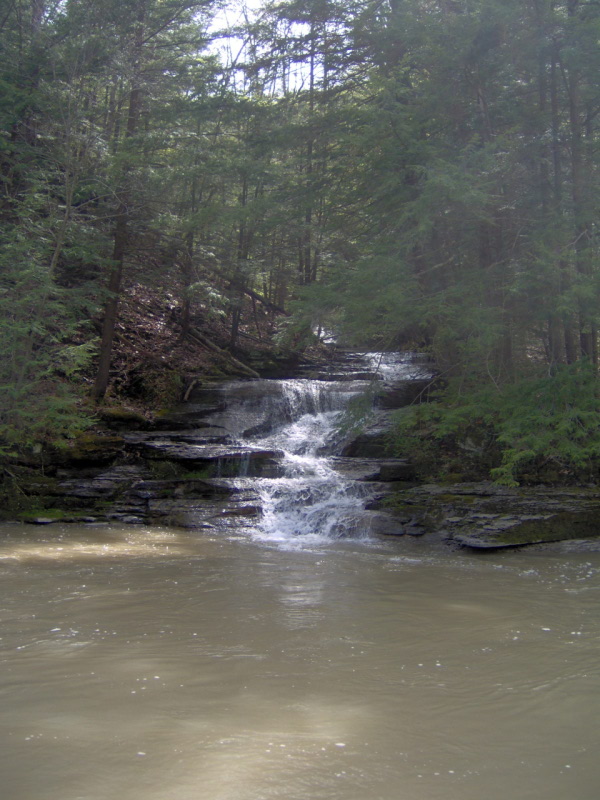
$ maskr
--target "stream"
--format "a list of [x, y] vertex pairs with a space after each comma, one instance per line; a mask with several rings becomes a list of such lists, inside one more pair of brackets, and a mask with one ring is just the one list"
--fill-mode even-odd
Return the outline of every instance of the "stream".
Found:
[[237, 476], [216, 478], [259, 493], [262, 516], [233, 524], [185, 530], [167, 526], [104, 524], [0, 525], [0, 782], [3, 800], [416, 800], [596, 800], [600, 791], [599, 732], [600, 692], [600, 552], [564, 554], [539, 551], [451, 552], [440, 543], [425, 546], [419, 537], [383, 538], [370, 534], [365, 503], [369, 488], [335, 470], [336, 420], [359, 387], [352, 382], [289, 381], [270, 384], [270, 401], [244, 402], [229, 421], [214, 413], [210, 426], [230, 426], [231, 442], [278, 454], [277, 465], [257, 477], [242, 459]]
[[225, 537], [163, 528], [4, 527], [0, 554], [2, 633], [0, 656], [0, 773], [4, 800], [335, 800], [541, 800], [596, 800], [600, 786], [598, 757], [600, 697], [599, 636], [600, 556], [507, 553], [483, 556], [416, 551], [418, 543], [377, 542], [345, 540], [290, 550], [242, 535]]

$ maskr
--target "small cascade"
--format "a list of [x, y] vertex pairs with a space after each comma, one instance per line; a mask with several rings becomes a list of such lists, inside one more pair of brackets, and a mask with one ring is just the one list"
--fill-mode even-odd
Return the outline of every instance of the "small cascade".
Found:
[[[139, 522], [149, 519], [190, 527], [250, 532], [254, 536], [292, 546], [307, 542], [380, 533], [382, 524], [397, 529], [397, 523], [384, 520], [386, 509], [375, 510], [387, 483], [410, 478], [410, 467], [386, 456], [386, 438], [391, 410], [414, 400], [427, 382], [427, 371], [407, 355], [344, 354], [343, 358], [305, 377], [285, 380], [246, 380], [200, 385], [190, 395], [187, 403], [163, 421], [159, 430], [130, 432], [123, 437], [141, 463], [137, 481], [119, 495], [119, 507], [110, 512], [118, 518]], [[341, 432], [343, 416], [353, 399], [360, 399], [354, 411], [375, 401], [373, 413], [363, 431], [350, 437]], [[106, 493], [115, 492], [126, 480], [110, 474]], [[94, 485], [80, 490], [95, 493], [106, 489]]]
[[238, 478], [248, 477], [257, 493], [262, 514], [252, 532], [257, 537], [279, 542], [295, 543], [336, 538], [364, 533], [364, 486], [335, 471], [332, 460], [338, 439], [341, 416], [351, 398], [365, 392], [369, 384], [364, 381], [337, 381], [301, 379], [229, 383], [230, 403], [226, 411], [210, 418], [211, 425], [221, 424], [229, 430], [232, 444], [252, 448], [260, 452], [279, 452], [277, 472], [250, 478], [248, 468], [248, 457], [239, 460]]
[[342, 476], [333, 469], [325, 458], [287, 453], [284, 461], [285, 477], [274, 479], [265, 479], [261, 485], [260, 495], [263, 513], [256, 532], [258, 538], [274, 541], [292, 543], [295, 537], [302, 537], [302, 542], [317, 542], [349, 535], [361, 535], [368, 531], [359, 524], [365, 515], [363, 510], [364, 502], [360, 485]]
[[[243, 489], [259, 516], [247, 520], [245, 527], [254, 537], [291, 547], [349, 536], [368, 536], [375, 516], [364, 508], [372, 494], [369, 484], [357, 479], [355, 469], [340, 469], [342, 444], [340, 430], [343, 415], [351, 400], [361, 395], [373, 397], [375, 387], [384, 387], [399, 380], [404, 383], [423, 378], [424, 371], [409, 354], [348, 354], [345, 360], [332, 365], [310, 377], [280, 380], [236, 381], [222, 385], [219, 406], [203, 418], [210, 430], [222, 430], [224, 442], [218, 451], [220, 455], [216, 475], [219, 485], [237, 494]], [[377, 471], [366, 458], [360, 464], [370, 474]]]
[[317, 415], [324, 412], [338, 410], [343, 407], [344, 401], [340, 396], [340, 392], [336, 391], [337, 385], [316, 380], [298, 379], [277, 381], [281, 392], [281, 405], [286, 421], [293, 422], [306, 415]]
[[274, 431], [283, 429], [305, 415], [317, 415], [324, 412], [341, 410], [346, 404], [349, 397], [364, 389], [364, 381], [359, 384], [342, 384], [332, 381], [301, 379], [277, 380], [267, 380], [231, 382], [223, 386], [223, 394], [226, 401], [226, 408], [210, 415], [208, 419], [211, 426], [223, 430], [232, 442], [258, 441]]
[[[259, 489], [263, 515], [257, 527], [256, 535], [261, 538], [281, 542], [293, 542], [295, 537], [301, 537], [304, 543], [361, 534], [360, 522], [364, 515], [364, 487], [345, 477], [334, 469], [331, 458], [331, 448], [336, 436], [339, 419], [349, 395], [330, 389], [329, 393], [320, 392], [321, 406], [329, 406], [331, 410], [306, 411], [261, 441], [261, 446], [275, 446], [283, 451], [281, 465], [283, 474], [280, 478], [262, 479]], [[302, 382], [296, 380], [293, 387], [285, 387], [287, 391], [293, 390], [294, 399], [298, 401]], [[305, 398], [294, 407], [301, 412], [310, 405]], [[307, 397], [314, 401], [313, 388], [306, 381]]]

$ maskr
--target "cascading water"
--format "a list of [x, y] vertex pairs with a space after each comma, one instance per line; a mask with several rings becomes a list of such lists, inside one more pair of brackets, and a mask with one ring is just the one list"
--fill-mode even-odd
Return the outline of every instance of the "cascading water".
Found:
[[221, 387], [222, 407], [204, 418], [212, 430], [223, 431], [218, 476], [221, 483], [239, 494], [245, 492], [247, 502], [260, 508], [260, 520], [250, 529], [253, 536], [291, 547], [349, 536], [367, 536], [375, 519], [373, 513], [365, 510], [366, 500], [371, 494], [370, 486], [338, 472], [339, 462], [334, 460], [345, 438], [340, 432], [344, 412], [353, 398], [371, 396], [376, 385], [394, 389], [428, 375], [426, 369], [414, 363], [412, 354], [368, 354], [349, 354], [346, 361], [338, 361], [320, 372], [319, 379], [264, 380], [231, 382]]
[[364, 384], [353, 386], [304, 380], [280, 381], [282, 399], [289, 421], [261, 440], [261, 446], [278, 448], [283, 454], [281, 465], [284, 474], [279, 478], [262, 479], [260, 488], [263, 515], [256, 532], [257, 537], [292, 544], [300, 536], [302, 543], [321, 541], [350, 534], [360, 534], [360, 520], [363, 516], [364, 492], [362, 487], [338, 473], [332, 466], [330, 457], [337, 441], [340, 418], [350, 398], [364, 390]]

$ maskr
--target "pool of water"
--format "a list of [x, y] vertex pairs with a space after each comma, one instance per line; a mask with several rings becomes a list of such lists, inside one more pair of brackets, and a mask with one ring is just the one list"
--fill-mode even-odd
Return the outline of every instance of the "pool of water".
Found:
[[290, 548], [244, 534], [226, 537], [170, 529], [55, 526], [4, 526], [0, 531], [0, 780], [5, 800], [415, 800], [596, 800], [600, 791], [599, 734], [600, 690], [600, 554], [564, 555], [518, 552], [479, 555], [432, 549], [423, 541], [334, 540]]

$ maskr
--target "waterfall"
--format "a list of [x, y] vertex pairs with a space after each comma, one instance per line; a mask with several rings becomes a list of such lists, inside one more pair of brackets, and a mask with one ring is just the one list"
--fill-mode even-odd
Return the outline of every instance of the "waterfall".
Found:
[[[203, 419], [211, 431], [220, 431], [221, 443], [211, 451], [219, 454], [219, 486], [231, 488], [254, 509], [260, 508], [260, 517], [244, 525], [252, 536], [288, 547], [336, 539], [347, 536], [366, 537], [378, 519], [364, 507], [373, 493], [373, 485], [357, 479], [356, 471], [338, 457], [344, 437], [340, 432], [343, 416], [353, 398], [363, 397], [368, 407], [376, 386], [404, 403], [403, 393], [396, 397], [400, 387], [427, 376], [427, 367], [416, 363], [411, 354], [348, 354], [347, 360], [333, 363], [319, 371], [318, 379], [300, 378], [280, 380], [234, 381], [220, 386], [218, 398], [212, 400], [219, 408]], [[372, 476], [378, 470], [367, 464]]]
[[344, 477], [333, 468], [331, 459], [338, 436], [340, 418], [350, 398], [365, 390], [364, 382], [350, 384], [297, 379], [278, 382], [280, 390], [279, 413], [274, 414], [275, 425], [269, 433], [255, 442], [263, 448], [276, 448], [282, 452], [281, 467], [283, 474], [276, 478], [263, 478], [258, 482], [263, 515], [254, 533], [257, 538], [291, 545], [319, 542], [351, 534], [361, 535], [360, 521], [363, 516], [364, 487]]

